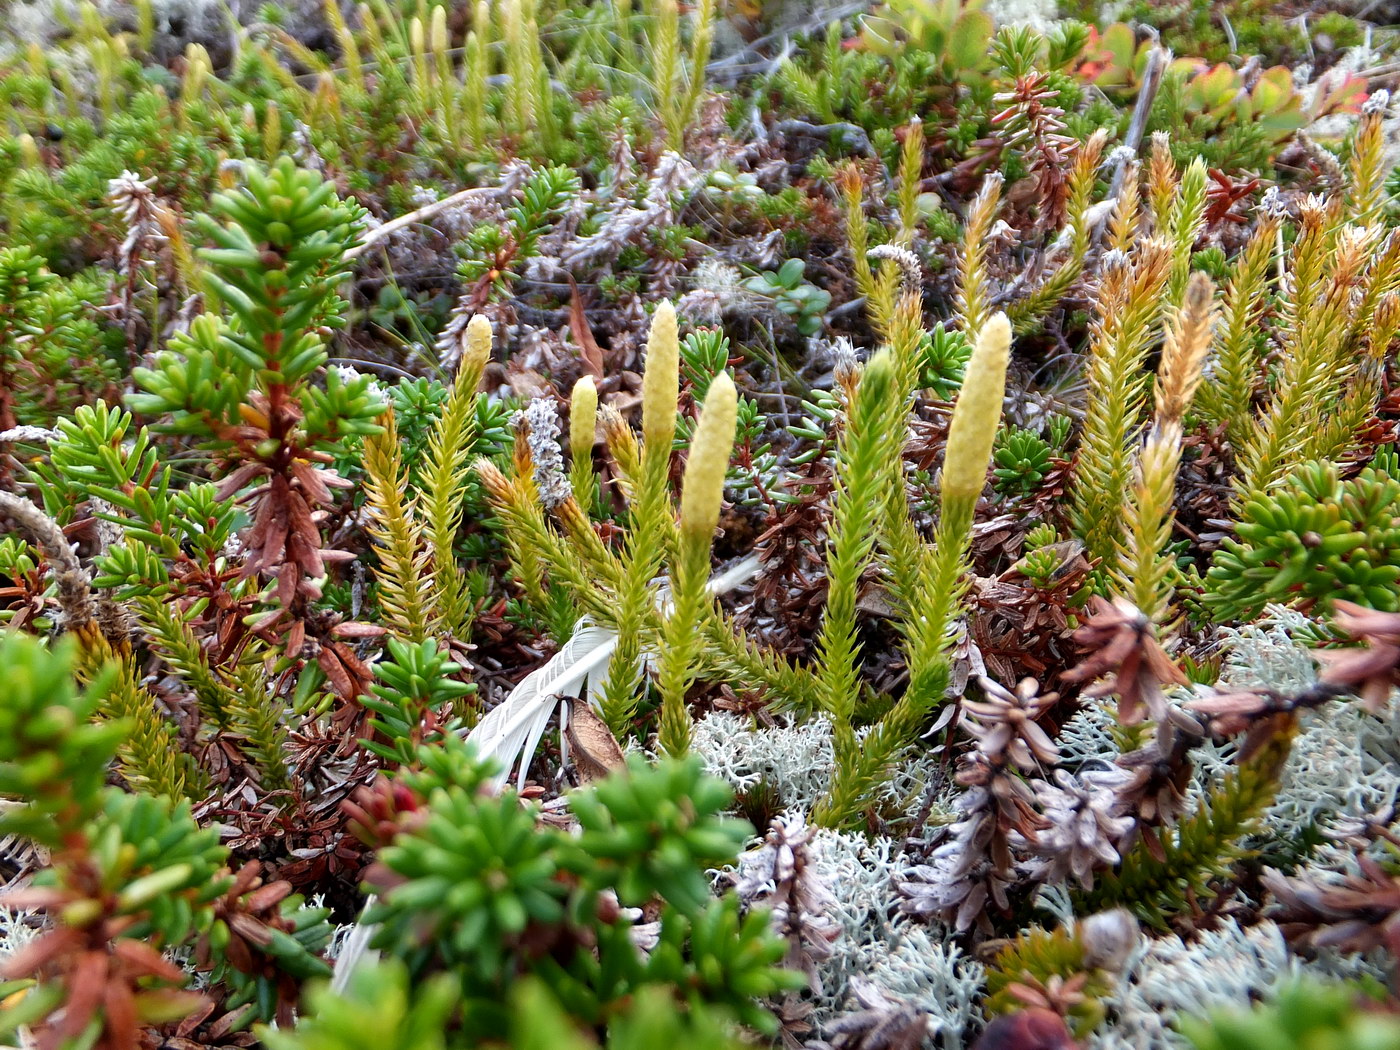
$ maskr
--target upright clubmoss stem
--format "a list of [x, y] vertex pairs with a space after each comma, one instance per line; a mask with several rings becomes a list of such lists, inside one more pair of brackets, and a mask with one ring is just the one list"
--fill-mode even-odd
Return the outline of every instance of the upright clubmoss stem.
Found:
[[[616, 734], [629, 729], [642, 688], [640, 665], [643, 629], [654, 616], [652, 584], [668, 549], [674, 547], [674, 525], [668, 480], [679, 393], [679, 348], [676, 315], [670, 302], [662, 302], [656, 310], [649, 335], [643, 378], [642, 428], [643, 441], [634, 475], [630, 465], [622, 465], [629, 484], [630, 527], [623, 559], [624, 580], [616, 595], [616, 616], [619, 638], [601, 698], [603, 716]], [[618, 435], [619, 440], [611, 446], [619, 461], [632, 458], [632, 443]], [[609, 421], [605, 418], [604, 431], [609, 432]]]
[[953, 411], [941, 483], [942, 512], [944, 519], [971, 520], [973, 510], [986, 482], [986, 475], [1002, 412], [1011, 341], [1011, 326], [1005, 314], [999, 312], [988, 319], [981, 329], [967, 367], [965, 380]]
[[684, 476], [681, 499], [678, 551], [672, 574], [672, 612], [663, 625], [659, 677], [662, 705], [658, 741], [664, 752], [675, 757], [689, 752], [692, 721], [685, 706], [685, 695], [696, 674], [696, 666], [702, 644], [700, 627], [705, 605], [711, 547], [722, 504], [724, 485], [737, 427], [737, 393], [732, 379], [723, 371], [711, 383], [694, 436]]
[[574, 386], [571, 397], [569, 441], [570, 447], [570, 480], [572, 491], [586, 511], [593, 503], [594, 479], [592, 455], [597, 425], [598, 393], [596, 385], [592, 376], [584, 376]]
[[679, 388], [679, 350], [677, 318], [672, 303], [664, 301], [656, 308], [648, 339], [643, 381], [642, 430], [647, 456], [658, 454], [655, 450], [665, 449], [667, 456], [674, 438]]
[[707, 559], [721, 508], [724, 484], [737, 426], [737, 393], [734, 382], [726, 372], [720, 372], [710, 385], [693, 439], [684, 477], [680, 506], [680, 534], [683, 554], [694, 560]]
[[465, 330], [463, 338], [464, 349], [458, 373], [469, 376], [475, 374], [478, 382], [490, 355], [493, 335], [491, 323], [484, 315], [479, 314], [472, 317]]

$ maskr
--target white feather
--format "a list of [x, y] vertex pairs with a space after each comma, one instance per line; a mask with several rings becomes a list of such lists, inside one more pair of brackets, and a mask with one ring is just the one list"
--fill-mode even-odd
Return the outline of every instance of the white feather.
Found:
[[[518, 768], [518, 785], [523, 788], [528, 766], [562, 696], [586, 696], [594, 705], [617, 642], [615, 632], [587, 621], [581, 621], [568, 641], [552, 659], [524, 679], [501, 704], [487, 714], [467, 736], [479, 756], [495, 758], [503, 768], [496, 781], [498, 787]], [[724, 594], [752, 578], [761, 566], [757, 554], [745, 557], [708, 581], [707, 588], [712, 594]], [[670, 613], [669, 588], [662, 587], [657, 599], [665, 615]]]
[[[562, 696], [586, 696], [594, 706], [618, 640], [615, 632], [582, 619], [560, 651], [545, 664], [522, 680], [505, 700], [485, 716], [465, 737], [479, 756], [496, 758], [502, 768], [494, 780], [497, 787], [504, 785], [512, 769], [518, 769], [518, 784], [523, 788], [528, 766]], [[368, 952], [368, 944], [377, 928], [357, 922], [336, 961], [332, 988], [343, 992], [356, 965]], [[761, 563], [757, 554], [751, 554], [710, 579], [706, 589], [717, 596], [727, 593], [756, 575]], [[669, 588], [663, 588], [658, 598], [664, 615], [670, 615]], [[562, 704], [561, 731], [568, 706]], [[371, 896], [365, 910], [374, 903]]]
[[369, 950], [369, 942], [378, 928], [378, 924], [370, 925], [363, 923], [363, 916], [373, 907], [377, 900], [376, 895], [369, 895], [361, 912], [361, 919], [354, 924], [336, 956], [331, 988], [334, 993], [344, 995], [348, 989], [349, 981], [354, 970], [365, 957], [377, 958], [378, 953]]
[[560, 651], [543, 666], [524, 678], [505, 700], [485, 716], [466, 737], [480, 757], [493, 757], [501, 764], [501, 770], [496, 779], [497, 786], [502, 785], [519, 763], [518, 781], [522, 788], [530, 759], [551, 718], [560, 696], [579, 695], [586, 678], [604, 673], [616, 645], [616, 635], [611, 630], [582, 621]]

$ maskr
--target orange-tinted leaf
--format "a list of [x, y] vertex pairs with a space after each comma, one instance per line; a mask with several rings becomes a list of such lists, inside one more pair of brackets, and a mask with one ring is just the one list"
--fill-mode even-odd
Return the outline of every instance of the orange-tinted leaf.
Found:
[[1284, 107], [1295, 98], [1291, 75], [1285, 67], [1274, 67], [1261, 75], [1250, 95], [1256, 112], [1269, 113]]
[[356, 693], [355, 684], [336, 654], [328, 648], [324, 648], [317, 656], [317, 664], [322, 669], [336, 694], [345, 699], [353, 698]]
[[304, 460], [296, 459], [291, 463], [291, 472], [311, 500], [317, 503], [327, 503], [331, 501], [332, 494], [323, 477], [325, 472], [313, 467]]
[[104, 1020], [107, 1038], [107, 1045], [115, 1050], [140, 1050], [138, 1010], [130, 987], [124, 983], [109, 981], [104, 989], [103, 1000]]
[[576, 282], [571, 274], [565, 273], [571, 287], [570, 318], [570, 330], [575, 343], [579, 346], [582, 360], [589, 374], [599, 380], [604, 379], [604, 367], [602, 353], [595, 340], [585, 314], [582, 300]]
[[280, 880], [262, 887], [251, 894], [245, 904], [250, 911], [258, 912], [274, 906], [287, 898], [294, 891], [291, 883], [284, 880]]
[[353, 640], [364, 639], [375, 639], [385, 636], [388, 632], [384, 627], [358, 621], [347, 621], [336, 625], [331, 631], [332, 636], [341, 639]]
[[111, 953], [129, 966], [136, 975], [154, 977], [174, 983], [183, 983], [186, 977], [185, 972], [177, 965], [164, 958], [160, 953], [145, 941], [129, 938], [121, 938], [114, 942]]
[[65, 982], [69, 995], [63, 1011], [50, 1030], [61, 1039], [76, 1038], [88, 1025], [101, 1005], [104, 989], [108, 980], [108, 958], [104, 951], [97, 950], [84, 953], [69, 973]]

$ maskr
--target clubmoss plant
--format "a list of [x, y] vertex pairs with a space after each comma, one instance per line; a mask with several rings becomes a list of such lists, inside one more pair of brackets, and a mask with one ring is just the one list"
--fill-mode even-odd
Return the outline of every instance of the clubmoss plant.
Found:
[[576, 497], [581, 500], [585, 511], [590, 510], [593, 502], [591, 496], [597, 486], [593, 460], [598, 410], [598, 390], [593, 376], [588, 375], [579, 379], [573, 388], [570, 404], [570, 487]]
[[1086, 369], [1089, 379], [1089, 399], [1075, 467], [1074, 485], [1071, 491], [1071, 518], [1090, 555], [1111, 565], [1124, 541], [1118, 494], [1128, 490], [1131, 478], [1132, 454], [1146, 393], [1147, 379], [1142, 370], [1159, 319], [1172, 263], [1171, 245], [1155, 236], [1142, 242], [1134, 255], [1111, 259], [1100, 277], [1100, 303], [1093, 326]]
[[624, 733], [640, 702], [642, 633], [653, 614], [654, 599], [650, 586], [673, 542], [667, 485], [676, 418], [676, 405], [679, 394], [679, 352], [677, 322], [670, 303], [660, 305], [653, 321], [647, 344], [646, 368], [643, 375], [642, 440], [635, 473], [629, 476], [634, 519], [620, 568], [621, 589], [617, 611], [619, 643], [604, 690], [603, 714], [615, 733]]
[[837, 455], [840, 485], [835, 494], [827, 560], [829, 575], [827, 601], [817, 642], [818, 662], [824, 709], [832, 719], [838, 752], [851, 757], [857, 748], [853, 718], [859, 699], [857, 670], [856, 601], [861, 575], [874, 549], [879, 506], [875, 498], [884, 450], [902, 405], [896, 400], [894, 365], [887, 352], [871, 360], [862, 371]]
[[[837, 748], [837, 772], [830, 796], [817, 807], [815, 820], [837, 827], [855, 822], [893, 761], [916, 738], [930, 712], [941, 702], [949, 677], [948, 628], [957, 614], [975, 506], [985, 484], [1001, 408], [1010, 341], [1010, 327], [1002, 316], [991, 319], [980, 334], [954, 415], [943, 475], [941, 524], [932, 546], [921, 543], [908, 521], [909, 509], [893, 479], [903, 438], [898, 423], [916, 374], [917, 327], [897, 318], [912, 317], [917, 298], [907, 296], [894, 316], [897, 339], [890, 354], [871, 362], [858, 388], [838, 457], [838, 523], [831, 537], [829, 598], [818, 645], [826, 654], [815, 676], [758, 652], [714, 608], [701, 615], [707, 645], [697, 648], [674, 632], [694, 620], [689, 608], [699, 598], [676, 598], [681, 620], [659, 620], [649, 583], [663, 557], [673, 559], [672, 583], [698, 594], [699, 566], [709, 562], [700, 541], [712, 528], [678, 531], [670, 515], [665, 476], [674, 429], [679, 372], [670, 311], [658, 315], [649, 344], [652, 353], [643, 383], [642, 444], [637, 454], [630, 433], [605, 421], [603, 429], [623, 466], [634, 513], [621, 558], [600, 546], [572, 496], [552, 503], [560, 532], [553, 531], [536, 501], [533, 460], [518, 460], [513, 481], [488, 468], [482, 474], [505, 518], [515, 551], [528, 552], [577, 594], [584, 607], [619, 633], [602, 707], [611, 725], [625, 729], [638, 692], [634, 684], [617, 693], [621, 681], [637, 682], [636, 656], [646, 635], [673, 640], [659, 655], [663, 678], [662, 747], [684, 746], [678, 687], [707, 664], [766, 683], [778, 703], [801, 711], [824, 710], [832, 719]], [[907, 596], [908, 619], [903, 628], [913, 676], [908, 690], [864, 737], [856, 738], [857, 691], [853, 601], [860, 576], [876, 548], [876, 540], [911, 580], [896, 583]], [[720, 467], [719, 453], [692, 447], [692, 469]], [[727, 385], [717, 378], [709, 390], [728, 396]], [[619, 587], [619, 602], [605, 597]]]
[[396, 633], [412, 641], [420, 641], [438, 631], [439, 625], [429, 599], [428, 552], [415, 542], [411, 506], [405, 506], [406, 479], [394, 417], [391, 409], [383, 416], [382, 433], [367, 438], [364, 444], [367, 481], [367, 502], [374, 520], [370, 533], [379, 549], [379, 600], [386, 619]]
[[464, 329], [458, 371], [426, 444], [420, 494], [408, 501], [410, 478], [400, 452], [393, 408], [383, 416], [383, 432], [364, 440], [368, 506], [374, 523], [370, 530], [379, 552], [380, 600], [394, 632], [409, 641], [421, 641], [433, 635], [464, 640], [469, 634], [472, 611], [468, 589], [455, 549], [462, 519], [470, 459], [477, 436], [478, 387], [491, 350], [490, 323], [478, 315]]
[[1216, 424], [1224, 424], [1228, 438], [1235, 447], [1241, 447], [1247, 437], [1259, 380], [1260, 333], [1258, 323], [1264, 307], [1270, 268], [1281, 228], [1282, 216], [1272, 209], [1261, 210], [1257, 227], [1231, 269], [1222, 312], [1222, 328], [1217, 341], [1211, 375], [1199, 391], [1199, 406], [1205, 418]]
[[1172, 537], [1173, 507], [1181, 450], [1183, 420], [1193, 400], [1211, 344], [1214, 319], [1213, 287], [1204, 274], [1194, 274], [1187, 285], [1184, 304], [1167, 331], [1154, 392], [1155, 409], [1152, 423], [1138, 456], [1133, 489], [1124, 515], [1128, 528], [1117, 575], [1118, 586], [1150, 620], [1165, 627], [1172, 621], [1175, 564], [1167, 549]]
[[959, 314], [963, 331], [968, 334], [980, 331], [990, 313], [988, 279], [985, 269], [986, 249], [992, 225], [995, 221], [1002, 191], [1003, 179], [999, 174], [993, 174], [985, 180], [979, 193], [970, 207], [963, 237], [963, 248], [959, 258]]
[[1400, 263], [1400, 241], [1369, 228], [1341, 224], [1342, 204], [1338, 197], [1325, 203], [1316, 198], [1305, 201], [1299, 213], [1299, 229], [1289, 262], [1279, 316], [1280, 340], [1284, 354], [1270, 397], [1257, 415], [1240, 451], [1240, 474], [1235, 484], [1241, 498], [1264, 491], [1292, 469], [1310, 459], [1342, 455], [1355, 439], [1355, 431], [1328, 425], [1327, 416], [1354, 381], [1366, 382], [1364, 349], [1383, 354], [1370, 340], [1384, 341], [1387, 347], [1394, 334], [1392, 311], [1387, 305], [1374, 328], [1370, 323], [1393, 292]]
[[691, 445], [680, 498], [676, 561], [672, 581], [672, 609], [663, 629], [658, 683], [662, 700], [659, 742], [667, 753], [678, 757], [689, 749], [690, 719], [684, 705], [685, 692], [694, 673], [693, 664], [702, 644], [698, 634], [706, 592], [713, 538], [723, 500], [725, 482], [737, 421], [737, 395], [732, 379], [723, 372], [711, 382]]
[[[930, 713], [941, 703], [950, 676], [949, 629], [958, 612], [974, 510], [985, 484], [1001, 411], [1012, 332], [1005, 315], [994, 315], [981, 329], [955, 409], [945, 454], [941, 488], [941, 513], [933, 544], [920, 552], [915, 580], [910, 590], [909, 619], [903, 628], [911, 678], [905, 693], [858, 744], [852, 737], [843, 747], [843, 730], [834, 723], [837, 769], [830, 794], [814, 809], [813, 820], [826, 827], [845, 827], [853, 824], [892, 762], [916, 739]], [[839, 719], [846, 705], [832, 712]]]
[[898, 277], [893, 266], [881, 267], [878, 276], [870, 264], [869, 249], [870, 228], [865, 213], [864, 183], [857, 167], [853, 163], [841, 171], [838, 181], [842, 196], [845, 235], [854, 265], [853, 273], [857, 290], [866, 299], [867, 310], [877, 331], [885, 331], [889, 321]]
[[1347, 207], [1349, 220], [1364, 227], [1380, 220], [1384, 202], [1385, 159], [1384, 154], [1384, 113], [1390, 101], [1390, 92], [1382, 89], [1369, 97], [1365, 103], [1352, 141], [1348, 167], [1348, 196]]

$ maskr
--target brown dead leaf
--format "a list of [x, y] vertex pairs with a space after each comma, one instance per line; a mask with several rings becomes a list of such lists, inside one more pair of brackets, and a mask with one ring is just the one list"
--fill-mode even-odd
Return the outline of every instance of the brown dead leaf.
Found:
[[595, 340], [585, 315], [583, 303], [576, 282], [571, 274], [566, 274], [571, 290], [569, 325], [574, 342], [578, 345], [583, 362], [588, 372], [598, 381], [604, 379], [604, 368], [602, 352]]
[[624, 755], [617, 740], [606, 724], [592, 709], [586, 700], [569, 698], [569, 721], [566, 731], [568, 741], [574, 753], [581, 780], [592, 783], [625, 766]]
[[868, 583], [862, 589], [857, 601], [856, 606], [859, 611], [882, 619], [889, 619], [898, 615], [898, 610], [890, 600], [890, 593], [888, 589], [875, 583]]

